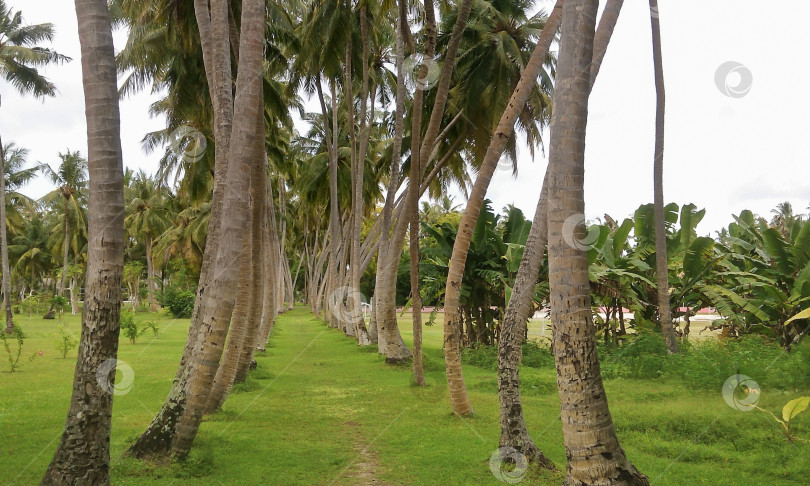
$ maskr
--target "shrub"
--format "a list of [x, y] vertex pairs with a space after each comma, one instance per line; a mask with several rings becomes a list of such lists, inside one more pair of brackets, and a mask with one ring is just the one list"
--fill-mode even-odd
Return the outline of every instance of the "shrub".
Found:
[[142, 323], [144, 327], [144, 332], [147, 330], [151, 330], [153, 333], [154, 337], [157, 337], [159, 335], [160, 329], [159, 325], [156, 322], [152, 321], [146, 321]]
[[175, 287], [167, 287], [161, 296], [160, 300], [161, 306], [168, 308], [171, 315], [175, 318], [190, 318], [195, 304], [195, 293], [189, 290], [181, 290]]
[[[21, 328], [15, 325], [13, 331], [7, 334], [4, 330], [0, 329], [0, 340], [2, 340], [7, 354], [10, 366], [10, 372], [14, 372], [18, 371], [20, 367], [19, 362], [23, 345], [24, 344], [25, 336]], [[8, 341], [12, 339], [15, 341], [16, 345], [10, 345]], [[12, 347], [16, 348], [12, 351]]]
[[125, 311], [121, 313], [121, 334], [128, 338], [132, 344], [135, 344], [137, 340], [147, 329], [140, 329], [135, 321], [133, 313], [129, 311]]
[[65, 359], [68, 353], [78, 345], [78, 339], [70, 333], [66, 331], [63, 325], [58, 325], [57, 338], [55, 342], [56, 348], [61, 354], [63, 359]]

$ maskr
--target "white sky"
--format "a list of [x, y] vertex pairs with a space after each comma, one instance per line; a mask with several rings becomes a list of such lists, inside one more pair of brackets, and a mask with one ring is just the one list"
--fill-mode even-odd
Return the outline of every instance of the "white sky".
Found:
[[[805, 24], [810, 15], [810, 3], [806, 0], [779, 0], [772, 2], [745, 0], [659, 0], [667, 97], [665, 169], [665, 199], [681, 204], [691, 202], [708, 210], [698, 232], [708, 234], [731, 222], [731, 215], [747, 208], [766, 216], [778, 202], [790, 200], [797, 212], [805, 213], [810, 202], [810, 148], [808, 144], [810, 101], [806, 88], [810, 73], [805, 51], [810, 45], [810, 33]], [[654, 94], [648, 1], [627, 0], [591, 97], [586, 152], [586, 210], [588, 219], [608, 214], [618, 219], [630, 215], [640, 204], [652, 201], [652, 165], [654, 134]], [[58, 97], [42, 101], [22, 97], [1, 80], [0, 132], [4, 142], [12, 141], [31, 150], [30, 160], [57, 164], [57, 153], [66, 149], [87, 151], [77, 29], [73, 2], [52, 0], [9, 0], [13, 10], [22, 9], [26, 23], [54, 22], [57, 34], [52, 47], [75, 60], [69, 64], [44, 70], [60, 91]], [[539, 155], [533, 162], [524, 148], [516, 180], [507, 169], [496, 172], [488, 195], [497, 210], [512, 202], [531, 216], [534, 212], [547, 160]], [[124, 161], [127, 167], [155, 172], [160, 154], [144, 155], [139, 143], [145, 132], [162, 128], [163, 120], [149, 118], [148, 107], [153, 98], [144, 93], [121, 102]], [[715, 74], [720, 65], [733, 60], [745, 66], [754, 78], [749, 94], [739, 98], [725, 96], [715, 84]], [[23, 191], [36, 198], [50, 190], [50, 184], [40, 177]], [[727, 79], [733, 88], [740, 80], [734, 73]], [[119, 48], [126, 39], [120, 34], [115, 37]], [[538, 5], [552, 5], [552, 0], [541, 0]]]

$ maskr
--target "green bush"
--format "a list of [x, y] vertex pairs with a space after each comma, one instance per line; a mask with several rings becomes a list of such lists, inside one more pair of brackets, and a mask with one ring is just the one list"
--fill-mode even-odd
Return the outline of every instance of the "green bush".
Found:
[[55, 342], [56, 348], [62, 356], [64, 360], [68, 353], [78, 345], [78, 339], [70, 333], [66, 331], [63, 325], [58, 325], [58, 330], [56, 334], [57, 338]]
[[147, 329], [140, 329], [136, 322], [135, 323], [134, 314], [130, 311], [122, 311], [120, 321], [121, 322], [120, 327], [122, 335], [129, 339], [132, 344], [135, 344], [137, 340]]
[[[26, 337], [22, 330], [19, 326], [15, 325], [11, 333], [7, 333], [2, 329], [0, 329], [0, 338], [3, 342], [4, 347], [7, 354], [10, 367], [10, 372], [17, 372], [20, 368], [19, 362], [24, 342]], [[8, 344], [13, 339], [13, 344]]]
[[175, 318], [190, 318], [195, 304], [195, 293], [189, 290], [181, 290], [175, 287], [167, 287], [161, 296], [160, 301], [161, 305], [169, 310], [170, 314]]

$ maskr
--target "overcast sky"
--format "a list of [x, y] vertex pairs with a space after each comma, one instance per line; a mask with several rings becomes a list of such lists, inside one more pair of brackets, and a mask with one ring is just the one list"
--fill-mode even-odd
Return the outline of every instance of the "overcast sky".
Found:
[[[665, 170], [665, 199], [681, 204], [692, 202], [708, 211], [698, 231], [705, 235], [727, 224], [733, 215], [747, 208], [766, 216], [780, 201], [792, 201], [795, 211], [805, 213], [810, 202], [810, 126], [807, 84], [810, 74], [806, 50], [810, 45], [810, 33], [805, 24], [810, 15], [810, 3], [806, 0], [751, 1], [739, 0], [659, 0], [667, 96]], [[626, 1], [591, 97], [586, 150], [586, 212], [589, 220], [607, 213], [617, 219], [629, 216], [640, 204], [652, 201], [652, 171], [655, 105], [648, 2], [644, 0]], [[20, 97], [10, 86], [1, 80], [0, 132], [5, 143], [12, 141], [31, 150], [30, 160], [57, 164], [57, 153], [66, 149], [87, 151], [77, 27], [73, 3], [62, 0], [9, 0], [13, 10], [22, 9], [26, 23], [54, 22], [57, 34], [52, 47], [75, 60], [67, 65], [47, 68], [44, 73], [58, 86], [59, 96], [43, 101]], [[509, 170], [497, 170], [488, 194], [497, 211], [511, 202], [531, 216], [534, 212], [547, 161], [539, 152], [533, 161], [526, 148], [522, 151], [517, 180]], [[155, 99], [147, 93], [121, 101], [124, 162], [127, 167], [155, 172], [160, 154], [145, 155], [139, 146], [145, 132], [163, 128], [163, 119], [149, 119], [148, 106]], [[42, 177], [23, 190], [37, 198], [52, 188]], [[117, 34], [117, 47], [124, 44], [125, 36]], [[554, 4], [545, 0], [538, 5]]]

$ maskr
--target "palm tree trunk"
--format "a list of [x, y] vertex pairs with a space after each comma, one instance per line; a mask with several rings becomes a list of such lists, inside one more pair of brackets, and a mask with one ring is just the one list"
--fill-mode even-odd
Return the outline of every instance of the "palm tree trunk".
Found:
[[[553, 168], [549, 165], [545, 176], [532, 227], [529, 233], [520, 267], [516, 276], [512, 293], [501, 324], [501, 335], [499, 339], [498, 369], [501, 431], [500, 446], [511, 447], [524, 452], [528, 459], [543, 464], [546, 459], [537, 455], [539, 451], [530, 436], [524, 419], [519, 387], [519, 364], [521, 357], [521, 346], [526, 336], [526, 325], [532, 309], [531, 305], [538, 274], [545, 252], [548, 236], [547, 222], [549, 181]], [[591, 65], [591, 75], [590, 84], [592, 90], [614, 29], [624, 0], [609, 0], [604, 9], [594, 40], [594, 61]]]
[[270, 213], [273, 209], [272, 189], [269, 184], [265, 184], [265, 204], [262, 213], [262, 265], [264, 276], [261, 319], [255, 345], [258, 351], [264, 352], [269, 335], [272, 329], [276, 314], [275, 307], [275, 294], [274, 289], [277, 278], [275, 274], [275, 234], [270, 227]]
[[[363, 186], [365, 162], [370, 135], [370, 122], [368, 118], [369, 78], [369, 68], [370, 45], [367, 4], [362, 3], [360, 9], [360, 24], [362, 47], [362, 74], [360, 114], [360, 139], [357, 153], [353, 160], [354, 164], [352, 174], [353, 191], [351, 256], [350, 260], [352, 297], [351, 310], [353, 326], [356, 330], [356, 338], [359, 345], [364, 346], [372, 344], [363, 317], [360, 298], [360, 286], [362, 274], [361, 255], [363, 206]], [[351, 52], [347, 57], [347, 71], [348, 77], [347, 90], [351, 95]], [[349, 106], [353, 106], [353, 97], [349, 96]], [[350, 131], [354, 133], [353, 114]], [[355, 146], [352, 142], [353, 154]], [[350, 107], [349, 112], [354, 113]], [[372, 91], [371, 96], [376, 94]]]
[[[265, 170], [266, 160], [264, 153], [257, 153], [252, 178], [253, 182], [252, 195], [253, 201], [251, 219], [251, 253], [250, 257], [251, 265], [250, 271], [252, 276], [248, 304], [246, 336], [240, 348], [236, 373], [234, 377], [234, 383], [243, 383], [246, 379], [253, 359], [262, 322], [263, 304], [263, 298], [266, 285], [266, 276], [262, 279], [262, 266], [264, 262], [263, 256], [266, 250], [262, 244], [265, 240], [263, 224], [266, 201], [266, 174]], [[265, 134], [264, 117], [263, 111], [258, 126], [259, 133]]]
[[147, 287], [148, 293], [147, 298], [151, 312], [157, 312], [159, 309], [159, 305], [156, 298], [157, 286], [154, 261], [153, 256], [153, 240], [151, 236], [147, 235], [144, 242], [146, 251], [147, 273]]
[[204, 413], [209, 414], [219, 410], [229, 394], [233, 385], [237, 370], [240, 352], [246, 337], [248, 324], [248, 309], [252, 283], [256, 277], [252, 272], [253, 265], [250, 260], [251, 252], [251, 241], [249, 233], [245, 232], [243, 236], [243, 248], [240, 265], [236, 300], [232, 316], [225, 349], [214, 379]]
[[[210, 306], [203, 306], [204, 296], [210, 297], [221, 283], [221, 279], [214, 281], [214, 276], [232, 278], [231, 271], [220, 273], [217, 264], [221, 235], [220, 222], [229, 219], [223, 214], [227, 187], [234, 184], [229, 174], [231, 170], [238, 172], [245, 167], [230, 169], [230, 147], [233, 132], [240, 133], [241, 150], [248, 146], [244, 131], [232, 130], [234, 107], [232, 91], [233, 81], [231, 73], [230, 51], [228, 37], [228, 4], [223, 0], [212, 0], [210, 11], [206, 0], [194, 0], [195, 12], [201, 39], [204, 62], [215, 115], [214, 130], [216, 144], [214, 185], [208, 237], [205, 249], [195, 305], [185, 349], [172, 387], [160, 411], [148, 428], [128, 450], [128, 454], [141, 458], [162, 456], [168, 452], [178, 429], [178, 422], [188, 406], [189, 384], [193, 374], [192, 370], [201, 355], [198, 341], [205, 335], [200, 332], [205, 313], [211, 310]], [[190, 446], [189, 435], [197, 433], [192, 421], [192, 426], [186, 428], [186, 442]], [[259, 89], [251, 79], [251, 89]], [[234, 190], [244, 192], [242, 186]]]
[[629, 462], [619, 444], [610, 414], [601, 376], [595, 341], [595, 330], [590, 318], [590, 290], [586, 252], [565, 242], [580, 235], [582, 227], [577, 228], [574, 235], [563, 235], [565, 223], [584, 214], [584, 153], [590, 86], [589, 79], [580, 74], [588, 71], [593, 58], [595, 21], [598, 5], [597, 0], [566, 0], [564, 7], [560, 53], [554, 97], [553, 131], [550, 146], [551, 181], [548, 212], [550, 293], [554, 349], [564, 442], [568, 464], [565, 485], [603, 484], [648, 484], [647, 478]]
[[[244, 231], [250, 215], [247, 197], [251, 173], [250, 168], [256, 145], [264, 142], [263, 136], [257, 132], [255, 120], [262, 107], [262, 47], [264, 43], [265, 6], [263, 0], [248, 0], [243, 3], [241, 41], [234, 107], [234, 121], [231, 137], [231, 147], [221, 225], [221, 235], [239, 234]], [[224, 339], [227, 332], [235, 300], [235, 285], [238, 278], [238, 267], [232, 264], [240, 258], [243, 249], [240, 241], [222, 239], [219, 245], [214, 266], [215, 272], [211, 285], [202, 297], [201, 303], [199, 336], [189, 374], [185, 404], [178, 419], [176, 431], [171, 446], [172, 455], [181, 459], [186, 458], [200, 425], [210, 389], [222, 354]], [[216, 38], [217, 27], [223, 28], [221, 22], [213, 23]]]
[[557, 4], [549, 17], [529, 61], [526, 66], [494, 133], [484, 158], [460, 223], [450, 262], [445, 295], [445, 356], [446, 370], [453, 412], [462, 415], [469, 415], [472, 411], [464, 382], [460, 358], [460, 344], [455, 337], [460, 324], [460, 316], [459, 309], [462, 281], [473, 231], [481, 211], [481, 207], [490, 182], [504, 148], [512, 135], [517, 118], [528, 100], [533, 89], [560, 21], [561, 9]]
[[679, 351], [671, 315], [668, 276], [668, 266], [663, 187], [663, 167], [665, 132], [665, 107], [666, 103], [658, 4], [657, 0], [650, 0], [652, 40], [656, 91], [656, 117], [654, 165], [654, 205], [655, 227], [655, 242], [657, 293], [659, 321], [665, 341], [668, 353], [673, 354]]
[[5, 332], [9, 333], [13, 332], [15, 326], [14, 324], [11, 300], [10, 269], [8, 254], [8, 249], [6, 211], [5, 164], [5, 157], [1, 137], [0, 140], [0, 252], [2, 263], [2, 287], [3, 307], [5, 314]]
[[[118, 105], [117, 76], [110, 19], [106, 0], [75, 0], [81, 46], [89, 157], [89, 207], [87, 288], [82, 319], [82, 330], [70, 407], [60, 443], [42, 481], [43, 485], [82, 484], [109, 484], [109, 442], [120, 319], [124, 240], [123, 164], [120, 137], [120, 118]], [[97, 375], [103, 369], [109, 372], [101, 387]]]
[[70, 245], [69, 234], [69, 207], [68, 200], [65, 199], [63, 220], [64, 230], [63, 260], [63, 265], [60, 279], [58, 287], [58, 295], [63, 296], [64, 294], [67, 271], [69, 263], [69, 249]]

